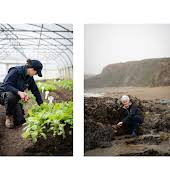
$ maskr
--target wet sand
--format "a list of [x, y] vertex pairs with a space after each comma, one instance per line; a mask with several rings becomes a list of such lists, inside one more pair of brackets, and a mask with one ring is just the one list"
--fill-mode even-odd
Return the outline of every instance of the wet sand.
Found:
[[120, 97], [124, 94], [131, 94], [129, 95], [135, 96], [140, 99], [146, 100], [161, 99], [170, 99], [170, 86], [166, 86], [162, 87], [111, 87], [101, 88], [89, 89], [85, 89], [85, 96], [96, 96], [96, 94], [100, 96], [107, 97]]

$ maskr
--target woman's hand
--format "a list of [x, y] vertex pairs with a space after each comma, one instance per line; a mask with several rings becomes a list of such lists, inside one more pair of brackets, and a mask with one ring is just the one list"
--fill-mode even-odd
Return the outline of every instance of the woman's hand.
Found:
[[29, 96], [27, 94], [24, 99], [25, 103], [26, 102], [29, 100]]
[[18, 94], [22, 100], [27, 101], [28, 101], [29, 97], [28, 97], [27, 93], [20, 91], [18, 91]]
[[120, 122], [116, 125], [120, 127], [123, 125], [123, 122]]

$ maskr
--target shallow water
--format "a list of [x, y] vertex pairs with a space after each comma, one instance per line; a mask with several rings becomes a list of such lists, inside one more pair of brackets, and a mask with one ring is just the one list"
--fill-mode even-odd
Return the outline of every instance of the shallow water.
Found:
[[[146, 142], [135, 143], [135, 140], [132, 138], [124, 136], [119, 136], [121, 137], [116, 137], [116, 138], [113, 142], [112, 140], [112, 145], [111, 147], [103, 148], [96, 148], [92, 150], [85, 152], [85, 156], [120, 156], [124, 155], [127, 156], [133, 154], [143, 154], [147, 151], [152, 150], [159, 153], [160, 155], [165, 153], [170, 154], [170, 143], [169, 139], [165, 141], [162, 141], [159, 145], [154, 143], [155, 142], [151, 142], [151, 144], [150, 144]], [[154, 136], [157, 137], [157, 136], [158, 135]], [[147, 136], [149, 136], [148, 134]], [[151, 136], [153, 136], [152, 134]], [[142, 137], [141, 135], [140, 137]]]

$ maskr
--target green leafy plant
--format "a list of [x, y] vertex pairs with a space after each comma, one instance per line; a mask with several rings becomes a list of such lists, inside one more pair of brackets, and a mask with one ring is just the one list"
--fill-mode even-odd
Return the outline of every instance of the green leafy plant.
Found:
[[54, 136], [63, 136], [64, 139], [66, 135], [65, 130], [65, 126], [67, 125], [71, 130], [73, 127], [73, 103], [71, 100], [70, 102], [66, 102], [51, 104], [44, 103], [40, 106], [36, 105], [31, 109], [28, 112], [28, 116], [26, 119], [25, 128], [22, 130], [24, 131], [22, 135], [25, 138], [31, 137], [34, 143], [36, 142], [39, 137], [43, 137], [45, 139], [47, 138], [49, 133], [53, 135]]
[[38, 84], [39, 91], [40, 90], [41, 92], [44, 86], [44, 91], [55, 91], [60, 88], [66, 89], [71, 91], [73, 88], [73, 81], [71, 80], [49, 80], [45, 82], [40, 82], [36, 83]]
[[48, 82], [44, 83], [45, 82], [41, 83], [38, 83], [38, 87], [41, 92], [44, 86], [44, 91], [55, 91], [57, 89], [56, 85]]
[[61, 81], [57, 81], [56, 84], [57, 86], [65, 89], [72, 90], [73, 88], [73, 81], [71, 80], [63, 80]]

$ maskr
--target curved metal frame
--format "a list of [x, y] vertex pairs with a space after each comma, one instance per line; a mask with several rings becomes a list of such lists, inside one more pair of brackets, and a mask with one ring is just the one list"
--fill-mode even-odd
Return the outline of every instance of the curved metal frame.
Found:
[[[5, 56], [4, 56], [3, 60], [5, 59], [13, 53], [14, 52], [10, 50], [14, 50], [18, 53], [21, 54], [24, 58], [28, 58], [28, 54], [27, 53], [28, 49], [24, 48], [24, 42], [26, 47], [31, 47], [30, 50], [35, 48], [31, 46], [37, 46], [35, 53], [42, 57], [48, 61], [47, 57], [49, 58], [57, 64], [56, 68], [60, 74], [61, 76], [61, 70], [64, 69], [63, 71], [65, 75], [64, 76], [67, 74], [70, 79], [70, 74], [72, 73], [73, 69], [72, 57], [73, 53], [71, 47], [73, 46], [73, 42], [71, 41], [73, 33], [73, 31], [59, 24], [52, 24], [54, 27], [54, 29], [49, 29], [48, 27], [44, 27], [48, 25], [48, 24], [44, 26], [44, 24], [39, 25], [35, 24], [28, 24], [26, 25], [37, 27], [41, 29], [39, 30], [29, 30], [16, 28], [9, 24], [1, 24], [0, 31], [0, 37], [2, 33], [7, 37], [0, 39], [0, 45], [2, 45], [1, 50], [6, 50], [5, 54], [9, 52], [10, 53]], [[30, 32], [33, 34], [40, 34], [39, 38], [36, 37], [31, 35], [21, 34], [15, 34], [15, 32]], [[44, 31], [45, 33], [50, 32], [52, 35], [54, 32], [55, 36], [53, 37], [51, 35], [43, 34]], [[62, 34], [60, 33], [67, 33], [65, 32], [70, 33], [69, 37]], [[33, 42], [34, 39], [38, 40], [38, 45]], [[6, 43], [2, 44], [3, 40], [8, 40], [8, 44]], [[64, 30], [59, 30], [55, 29], [57, 27], [61, 28]], [[41, 50], [46, 50], [46, 52], [38, 52]], [[21, 41], [21, 40], [25, 40], [24, 41], [23, 45]], [[27, 41], [32, 44], [25, 43], [26, 41]], [[46, 43], [41, 45], [41, 41], [42, 42]], [[64, 40], [64, 42], [61, 42], [60, 40]], [[50, 47], [55, 47], [56, 49], [52, 48]], [[56, 37], [57, 34], [58, 37]], [[26, 37], [28, 38], [23, 38]], [[65, 48], [60, 48], [63, 47]]]

